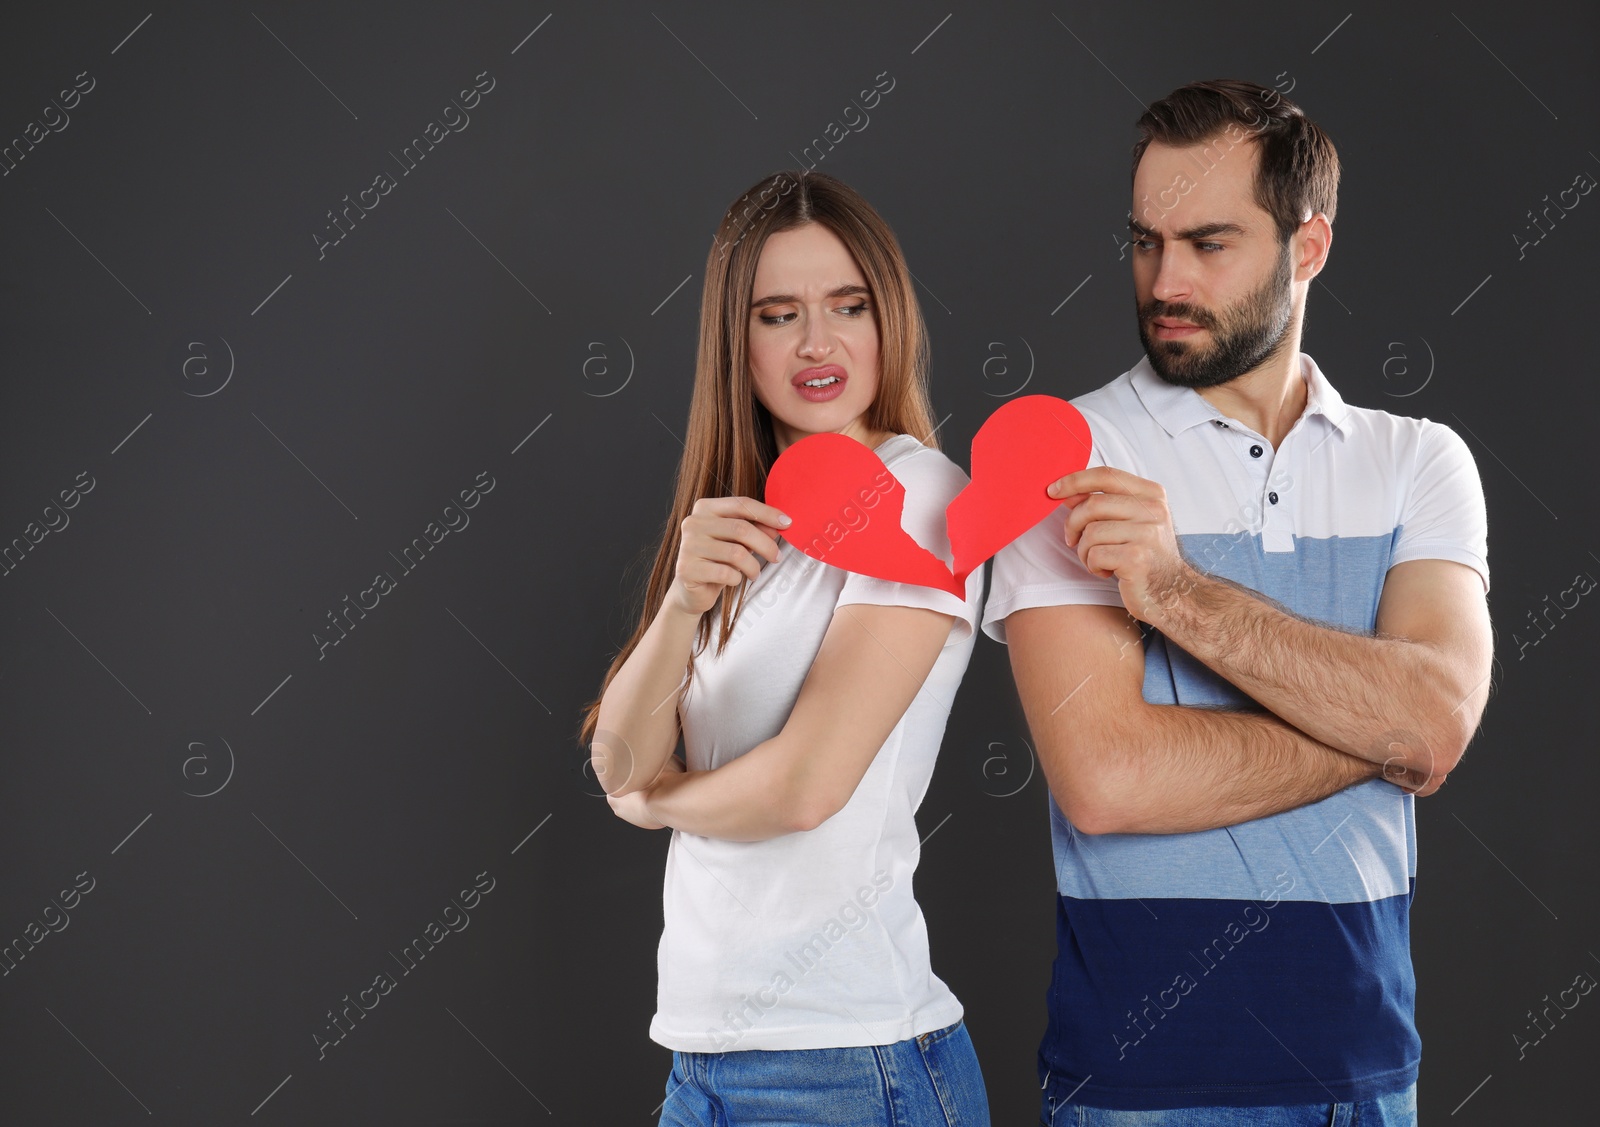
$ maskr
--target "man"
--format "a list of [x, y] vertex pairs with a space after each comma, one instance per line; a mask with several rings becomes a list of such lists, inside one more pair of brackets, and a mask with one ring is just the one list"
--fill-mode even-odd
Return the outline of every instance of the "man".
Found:
[[1486, 519], [1479, 477], [1466, 445], [1444, 425], [1346, 405], [1300, 344], [1307, 292], [1328, 256], [1339, 174], [1334, 145], [1296, 106], [1256, 84], [1229, 80], [1187, 85], [1148, 108], [1133, 155], [1132, 267], [1143, 360], [1108, 385], [1076, 399], [1093, 432], [1091, 466], [1050, 487], [1065, 504], [997, 556], [982, 628], [1009, 647], [1014, 676], [1049, 785], [1058, 887], [1058, 946], [1039, 1061], [1043, 1124], [1413, 1124], [1419, 1054], [1408, 924], [1416, 861], [1413, 796], [1434, 793], [1470, 742], [1487, 698], [1492, 647], [1487, 607]]

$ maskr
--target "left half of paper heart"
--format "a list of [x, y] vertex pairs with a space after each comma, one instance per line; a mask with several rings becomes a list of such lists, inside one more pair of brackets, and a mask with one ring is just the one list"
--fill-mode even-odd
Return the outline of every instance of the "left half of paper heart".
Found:
[[895, 582], [906, 582], [946, 590], [964, 599], [965, 587], [939, 557], [915, 541], [901, 526], [906, 490], [874, 451], [847, 435], [819, 432], [791, 444], [777, 459], [769, 472], [763, 500], [791, 517], [793, 523], [781, 533], [797, 549], [814, 558], [845, 570]]

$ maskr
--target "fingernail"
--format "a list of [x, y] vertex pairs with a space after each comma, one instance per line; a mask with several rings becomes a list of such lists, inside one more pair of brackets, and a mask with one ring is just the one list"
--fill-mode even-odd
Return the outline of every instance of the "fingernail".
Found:
[[779, 519], [779, 525], [782, 527], [786, 527], [792, 523], [792, 518], [785, 514], [780, 514]]

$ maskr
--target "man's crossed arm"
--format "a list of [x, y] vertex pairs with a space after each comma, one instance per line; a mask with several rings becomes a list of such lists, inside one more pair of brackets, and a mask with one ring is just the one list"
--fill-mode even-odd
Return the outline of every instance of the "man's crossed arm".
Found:
[[[1373, 635], [1354, 634], [1300, 618], [1242, 587], [1195, 570], [1178, 549], [1163, 487], [1112, 467], [1097, 467], [1064, 477], [1050, 492], [1072, 507], [1064, 535], [1091, 573], [1116, 577], [1124, 607], [1054, 606], [1015, 611], [1006, 619], [1013, 671], [1053, 794], [1075, 826], [1086, 832], [1181, 832], [1234, 824], [1313, 802], [1357, 782], [1382, 776], [1423, 796], [1434, 792], [1461, 757], [1487, 701], [1492, 642], [1482, 582], [1469, 567], [1445, 560], [1411, 560], [1388, 571]], [[1132, 617], [1150, 624], [1269, 711], [1253, 713], [1148, 704], [1142, 699], [1143, 654]]]

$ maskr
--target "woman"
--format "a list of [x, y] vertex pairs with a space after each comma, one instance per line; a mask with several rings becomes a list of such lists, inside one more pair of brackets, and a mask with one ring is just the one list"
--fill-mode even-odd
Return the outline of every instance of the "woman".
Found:
[[[757, 184], [725, 214], [707, 261], [695, 382], [674, 505], [649, 579], [640, 624], [613, 662], [580, 730], [615, 813], [642, 828], [675, 830], [668, 853], [653, 1039], [675, 1051], [661, 1124], [988, 1124], [987, 1097], [960, 1003], [930, 968], [926, 927], [911, 887], [920, 847], [913, 815], [925, 792], [955, 691], [969, 661], [981, 604], [981, 572], [968, 579], [966, 596], [843, 572], [777, 539], [790, 518], [760, 501], [768, 469], [785, 448], [811, 433], [839, 432], [870, 446], [905, 487], [904, 529], [949, 562], [943, 510], [968, 479], [937, 447], [926, 389], [926, 333], [895, 235], [862, 197], [836, 179], [817, 173], [776, 173]], [[673, 756], [681, 729], [687, 765]]]

